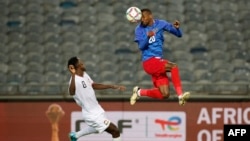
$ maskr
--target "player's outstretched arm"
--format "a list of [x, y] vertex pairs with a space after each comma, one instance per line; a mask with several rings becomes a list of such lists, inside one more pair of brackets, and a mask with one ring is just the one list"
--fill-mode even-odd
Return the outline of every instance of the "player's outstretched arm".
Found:
[[92, 85], [93, 89], [97, 90], [110, 89], [115, 89], [123, 91], [127, 88], [125, 86], [117, 85], [105, 84], [97, 83], [93, 83]]
[[175, 22], [171, 24], [171, 23], [166, 22], [165, 30], [169, 32], [178, 37], [182, 37], [182, 31], [180, 29], [180, 22], [176, 20]]

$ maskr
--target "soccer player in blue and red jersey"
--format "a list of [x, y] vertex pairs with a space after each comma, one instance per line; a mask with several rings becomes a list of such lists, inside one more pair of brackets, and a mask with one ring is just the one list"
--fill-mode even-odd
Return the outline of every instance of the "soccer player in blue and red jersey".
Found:
[[154, 88], [150, 89], [143, 89], [136, 86], [133, 89], [133, 93], [130, 99], [130, 104], [133, 105], [135, 104], [137, 99], [141, 96], [145, 96], [158, 99], [165, 99], [170, 96], [169, 85], [169, 80], [167, 76], [167, 72], [171, 73], [172, 82], [179, 99], [179, 104], [184, 105], [191, 94], [188, 92], [183, 93], [182, 88], [179, 72], [178, 66], [174, 63], [167, 60], [163, 59], [163, 46], [164, 38], [163, 34], [165, 30], [166, 31], [178, 37], [182, 37], [182, 33], [180, 29], [179, 30], [180, 25], [179, 21], [175, 21], [173, 24], [168, 22], [164, 20], [154, 19], [152, 13], [150, 9], [141, 9], [142, 17], [140, 22], [135, 29], [135, 42], [137, 42], [140, 50], [142, 54], [142, 63], [144, 71], [152, 77]]

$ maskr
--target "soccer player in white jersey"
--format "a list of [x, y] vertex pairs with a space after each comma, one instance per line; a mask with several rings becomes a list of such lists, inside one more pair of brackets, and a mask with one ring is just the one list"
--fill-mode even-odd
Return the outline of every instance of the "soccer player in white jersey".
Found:
[[120, 132], [115, 124], [110, 121], [105, 114], [105, 113], [104, 109], [100, 106], [96, 98], [94, 90], [108, 89], [112, 89], [125, 90], [125, 86], [113, 85], [109, 85], [105, 84], [95, 83], [86, 72], [86, 70], [83, 61], [76, 57], [73, 57], [68, 60], [68, 68], [71, 74], [71, 78], [69, 84], [69, 91], [70, 95], [72, 95], [75, 101], [82, 109], [82, 115], [85, 122], [88, 126], [84, 128], [77, 132], [71, 132], [69, 135], [71, 141], [75, 141], [82, 136], [95, 133], [101, 133], [105, 131], [112, 135], [113, 139], [113, 141], [121, 141], [120, 134]]

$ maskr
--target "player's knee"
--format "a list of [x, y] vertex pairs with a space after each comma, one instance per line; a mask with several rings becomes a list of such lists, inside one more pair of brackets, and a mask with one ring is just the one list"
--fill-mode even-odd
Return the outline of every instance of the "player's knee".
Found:
[[168, 92], [164, 92], [162, 93], [163, 99], [168, 99], [170, 95], [170, 93]]
[[178, 65], [174, 63], [170, 63], [172, 64], [168, 64], [165, 68], [165, 69], [167, 72], [171, 72], [172, 69], [178, 67]]
[[170, 94], [169, 87], [167, 86], [163, 86], [159, 87], [160, 92], [162, 96], [162, 99], [166, 99], [169, 98]]
[[174, 63], [173, 65], [172, 63], [171, 69], [179, 67], [178, 66], [178, 65]]

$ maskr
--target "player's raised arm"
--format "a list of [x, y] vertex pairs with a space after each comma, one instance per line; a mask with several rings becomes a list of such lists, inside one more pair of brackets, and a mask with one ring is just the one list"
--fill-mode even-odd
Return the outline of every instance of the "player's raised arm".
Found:
[[180, 29], [180, 22], [176, 20], [173, 24], [166, 21], [166, 25], [165, 25], [164, 29], [169, 32], [178, 37], [182, 37], [182, 31]]
[[71, 79], [69, 87], [69, 91], [70, 95], [75, 95], [75, 69], [73, 65], [69, 65], [69, 67], [68, 68], [71, 73]]

